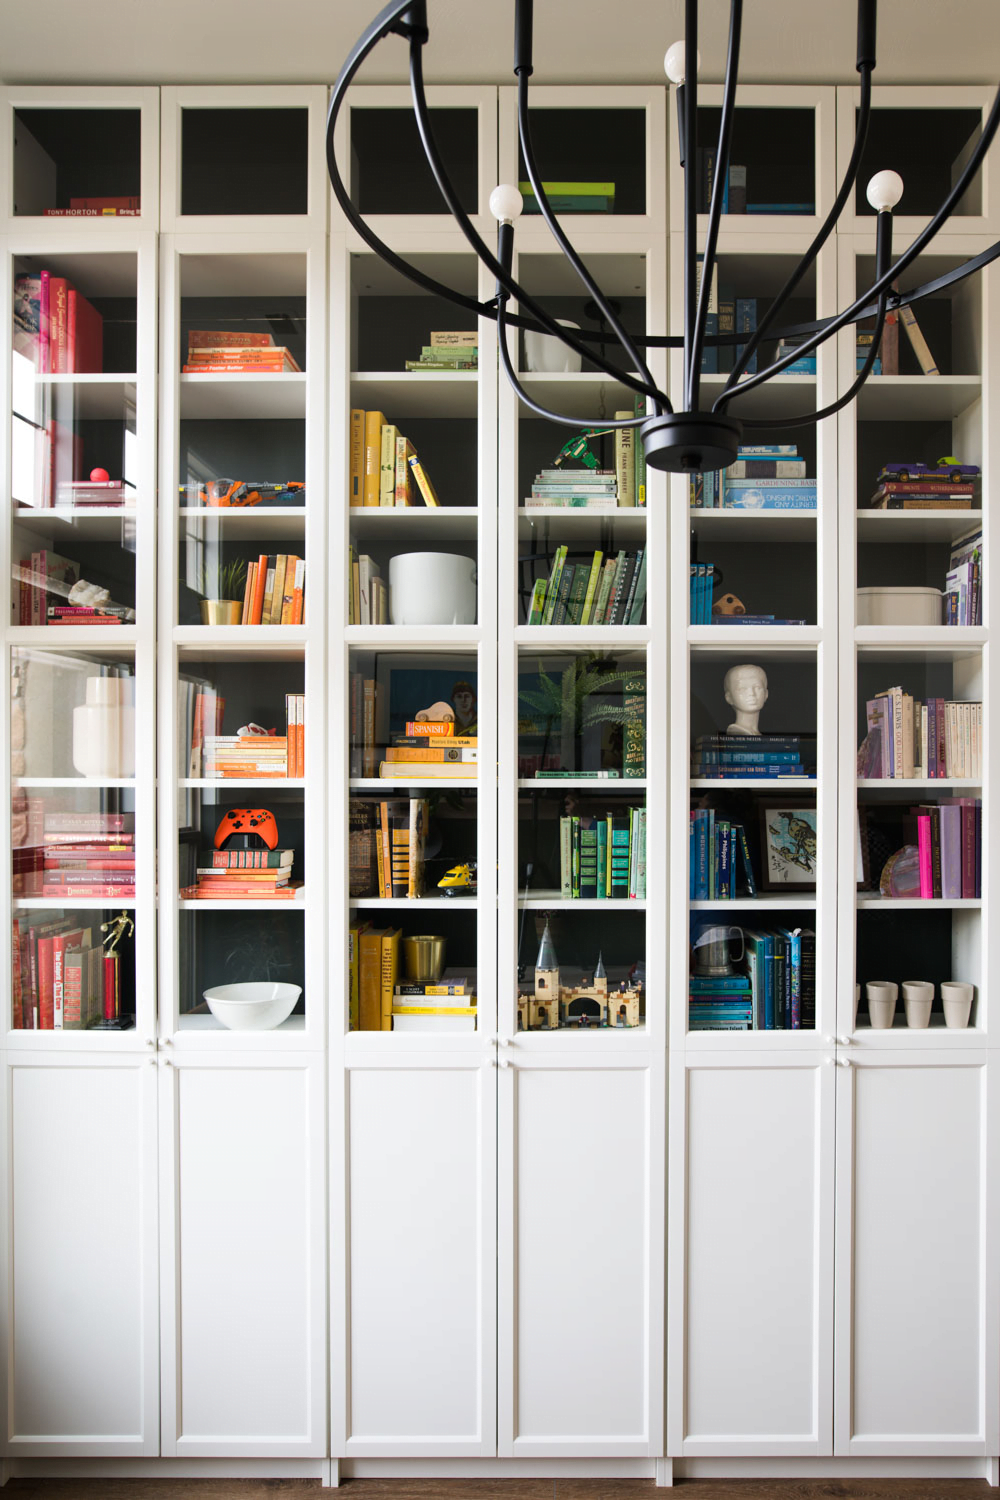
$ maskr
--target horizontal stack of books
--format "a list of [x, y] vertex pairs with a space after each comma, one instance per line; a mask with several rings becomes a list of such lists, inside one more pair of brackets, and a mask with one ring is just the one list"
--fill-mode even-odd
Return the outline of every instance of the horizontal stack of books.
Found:
[[58, 480], [56, 485], [55, 502], [57, 506], [79, 509], [108, 508], [121, 508], [128, 502], [135, 502], [135, 489], [124, 480], [109, 479], [92, 480]]
[[240, 621], [241, 625], [298, 625], [304, 622], [305, 559], [297, 556], [281, 554], [273, 555], [261, 554], [256, 561], [252, 561], [247, 565], [242, 615]]
[[474, 981], [467, 976], [453, 975], [447, 969], [438, 984], [419, 985], [404, 982], [397, 984], [393, 992], [392, 1027], [394, 1031], [422, 1032], [433, 1031], [475, 1031], [477, 1012]]
[[478, 366], [478, 333], [473, 331], [431, 331], [430, 344], [422, 347], [419, 359], [405, 361], [405, 370], [410, 371], [426, 371], [449, 372], [464, 370], [476, 370]]
[[379, 565], [367, 554], [357, 555], [354, 545], [349, 545], [349, 572], [350, 586], [348, 598], [348, 623], [353, 625], [389, 624], [389, 594], [387, 582], [381, 577]]
[[690, 507], [701, 509], [816, 509], [816, 479], [806, 478], [806, 460], [797, 455], [797, 445], [765, 444], [739, 447], [737, 460], [726, 469], [692, 476], [689, 485]]
[[876, 488], [866, 503], [869, 509], [947, 509], [956, 510], [971, 509], [978, 490], [978, 476], [971, 475], [956, 482], [953, 478], [941, 476], [933, 472], [919, 477], [910, 477], [911, 469], [901, 470], [897, 466], [883, 468], [876, 481]]
[[182, 367], [182, 373], [267, 374], [300, 372], [300, 367], [288, 347], [276, 345], [271, 333], [238, 332], [219, 330], [191, 330], [188, 335], [187, 361]]
[[952, 542], [945, 592], [945, 624], [959, 626], [978, 626], [982, 624], [982, 602], [984, 547], [983, 530], [981, 525]]
[[539, 471], [532, 483], [531, 493], [523, 502], [525, 509], [584, 509], [598, 511], [612, 511], [619, 508], [618, 481], [614, 470], [548, 468]]
[[646, 807], [627, 807], [599, 816], [566, 816], [560, 818], [560, 894], [563, 899], [646, 899]]
[[755, 898], [757, 891], [745, 828], [742, 824], [723, 818], [712, 808], [691, 809], [689, 825], [689, 895], [691, 900], [730, 900], [743, 893]]
[[886, 778], [954, 778], [978, 780], [982, 774], [983, 718], [982, 703], [934, 698], [921, 702], [896, 684], [866, 701], [867, 734], [859, 750], [857, 772], [859, 779]]
[[689, 1001], [688, 1028], [692, 1031], [745, 1031], [754, 1029], [753, 1001], [750, 982], [746, 975], [735, 974], [715, 977], [691, 975], [689, 979]]
[[350, 444], [349, 502], [351, 507], [379, 508], [438, 507], [440, 503], [433, 484], [409, 439], [379, 411], [352, 409], [350, 413]]
[[108, 195], [104, 196], [70, 197], [68, 208], [48, 207], [42, 210], [43, 216], [62, 217], [132, 217], [139, 216], [141, 212], [141, 199], [139, 195]]
[[71, 917], [37, 919], [23, 914], [13, 918], [12, 971], [12, 1028], [34, 1030], [83, 1029], [114, 1019], [120, 991], [119, 956], [105, 954], [98, 922], [83, 924]]
[[349, 812], [349, 893], [352, 898], [418, 899], [424, 895], [424, 849], [430, 807], [426, 799], [415, 797], [384, 800], [351, 798]]
[[229, 779], [285, 779], [288, 775], [288, 736], [247, 734], [232, 736], [209, 735], [205, 737], [203, 747], [204, 764], [203, 773], [204, 778]]
[[[19, 864], [24, 875], [23, 894], [69, 901], [75, 898], [101, 898], [133, 900], [135, 890], [134, 813], [124, 813], [42, 810], [34, 798], [28, 798], [29, 832], [41, 814], [41, 841], [16, 852], [22, 856]], [[27, 865], [24, 857], [31, 854]]]
[[763, 733], [756, 735], [714, 733], [697, 737], [692, 758], [691, 777], [722, 779], [731, 778], [777, 779], [810, 775], [815, 756], [815, 739], [794, 734]]
[[[554, 213], [613, 213], [615, 195], [615, 183], [592, 181], [543, 181], [542, 188], [549, 206]], [[523, 212], [527, 215], [536, 215], [542, 212], [530, 181], [519, 181], [518, 186], [524, 202]]]
[[646, 548], [632, 552], [621, 550], [613, 557], [598, 551], [587, 555], [587, 560], [574, 564], [568, 562], [568, 546], [562, 545], [556, 548], [549, 577], [535, 579], [528, 620], [528, 625], [617, 625], [642, 623], [646, 593]]
[[443, 734], [429, 736], [426, 732], [431, 726], [423, 723], [406, 725], [407, 734], [393, 734], [379, 768], [379, 776], [384, 779], [421, 779], [425, 777], [448, 779], [475, 779], [478, 774], [478, 735], [455, 735], [453, 720], [432, 728], [445, 730]]
[[203, 863], [197, 868], [195, 885], [181, 888], [180, 895], [182, 899], [233, 900], [294, 899], [302, 887], [291, 884], [291, 871], [294, 859], [294, 849], [228, 849], [207, 850], [202, 856]]

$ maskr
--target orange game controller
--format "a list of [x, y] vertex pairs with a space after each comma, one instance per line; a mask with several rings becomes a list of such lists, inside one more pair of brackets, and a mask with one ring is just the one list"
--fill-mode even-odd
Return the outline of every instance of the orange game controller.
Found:
[[265, 809], [238, 809], [234, 808], [227, 811], [217, 826], [214, 839], [215, 848], [221, 849], [228, 839], [235, 834], [256, 834], [269, 850], [276, 849], [278, 842], [278, 829], [273, 813]]

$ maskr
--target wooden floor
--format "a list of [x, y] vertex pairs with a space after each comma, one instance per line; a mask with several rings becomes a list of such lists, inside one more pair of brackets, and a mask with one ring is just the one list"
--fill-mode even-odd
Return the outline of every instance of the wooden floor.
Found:
[[[340, 1490], [347, 1500], [649, 1500], [671, 1492], [657, 1488], [652, 1480], [616, 1479], [569, 1480], [516, 1479], [506, 1480], [434, 1480], [364, 1479], [345, 1481]], [[50, 1480], [16, 1479], [0, 1492], [4, 1500], [125, 1500], [318, 1500], [337, 1491], [323, 1490], [315, 1480]], [[688, 1500], [857, 1500], [981, 1500], [994, 1493], [983, 1479], [840, 1480], [702, 1480], [679, 1481], [673, 1488]]]

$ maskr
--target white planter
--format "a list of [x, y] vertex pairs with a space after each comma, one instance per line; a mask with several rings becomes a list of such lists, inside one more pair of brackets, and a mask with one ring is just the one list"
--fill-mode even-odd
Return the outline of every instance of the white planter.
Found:
[[[527, 330], [524, 337], [526, 367], [529, 372], [546, 373], [580, 373], [583, 359], [554, 336]], [[570, 320], [556, 319], [563, 326], [578, 330], [580, 325]]]
[[923, 1029], [929, 1026], [934, 994], [934, 984], [924, 981], [904, 981], [902, 986], [907, 1026], [916, 1029]]
[[942, 607], [943, 595], [941, 590], [928, 587], [866, 587], [857, 589], [857, 625], [862, 626], [872, 625], [905, 626], [936, 626], [942, 624]]
[[942, 983], [941, 991], [946, 1027], [961, 1029], [968, 1027], [973, 996], [973, 984], [965, 982], [952, 981]]
[[395, 625], [475, 625], [477, 608], [476, 565], [474, 559], [449, 553], [411, 552], [393, 556], [389, 564], [390, 610], [391, 622]]
[[898, 986], [895, 982], [881, 981], [867, 982], [866, 989], [870, 1022], [872, 1029], [890, 1029], [893, 1023], [898, 995]]

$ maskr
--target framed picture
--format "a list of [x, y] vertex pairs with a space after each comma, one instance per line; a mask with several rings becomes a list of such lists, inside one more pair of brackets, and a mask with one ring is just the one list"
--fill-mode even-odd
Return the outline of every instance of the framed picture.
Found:
[[409, 653], [383, 653], [378, 656], [375, 671], [378, 688], [381, 737], [404, 733], [406, 723], [430, 708], [439, 710], [433, 717], [444, 717], [447, 711], [454, 717], [456, 734], [473, 735], [477, 734], [477, 681], [475, 654], [458, 655]]
[[814, 892], [816, 888], [817, 850], [817, 817], [815, 805], [797, 802], [794, 797], [758, 803], [760, 826], [760, 859], [763, 890]]

